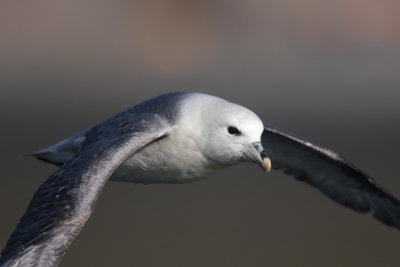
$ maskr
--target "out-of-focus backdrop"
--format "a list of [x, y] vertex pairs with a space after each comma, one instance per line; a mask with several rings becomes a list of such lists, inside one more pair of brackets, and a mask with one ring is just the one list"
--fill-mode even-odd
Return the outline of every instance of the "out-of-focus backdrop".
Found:
[[[400, 116], [400, 1], [370, 0], [223, 1], [166, 0], [152, 1], [11, 1], [2, 1], [0, 12], [0, 130], [1, 149], [0, 206], [0, 247], [4, 245], [37, 188], [56, 168], [31, 158], [18, 156], [48, 146], [143, 100], [166, 92], [188, 90], [213, 94], [243, 105], [253, 110], [265, 121], [337, 151], [384, 184], [400, 197], [399, 156]], [[367, 215], [362, 215], [335, 204], [314, 189], [275, 171], [265, 175], [256, 165], [245, 164], [231, 168], [200, 182], [184, 185], [139, 185], [124, 183], [108, 183], [101, 194], [94, 213], [61, 262], [62, 266], [399, 266], [400, 231], [385, 226]]]

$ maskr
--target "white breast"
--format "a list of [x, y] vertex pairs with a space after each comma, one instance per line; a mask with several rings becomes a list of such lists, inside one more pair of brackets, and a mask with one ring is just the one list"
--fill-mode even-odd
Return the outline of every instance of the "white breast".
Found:
[[200, 145], [197, 138], [191, 138], [190, 133], [179, 128], [176, 128], [166, 137], [149, 144], [130, 157], [123, 163], [117, 169], [110, 179], [118, 181], [125, 181], [139, 183], [185, 183], [194, 181], [200, 179], [221, 167], [211, 162], [201, 153]]

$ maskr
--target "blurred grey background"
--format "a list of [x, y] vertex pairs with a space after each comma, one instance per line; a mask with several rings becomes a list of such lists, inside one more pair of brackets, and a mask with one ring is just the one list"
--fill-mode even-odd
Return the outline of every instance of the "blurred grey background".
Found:
[[[400, 67], [400, 1], [374, 0], [223, 1], [165, 0], [151, 1], [2, 1], [0, 12], [0, 139], [1, 144], [0, 215], [0, 247], [4, 245], [37, 188], [56, 168], [28, 157], [18, 156], [48, 146], [143, 100], [166, 92], [188, 90], [213, 94], [243, 105], [253, 110], [265, 121], [337, 151], [384, 184], [400, 197], [399, 163]], [[139, 185], [123, 183], [108, 183], [100, 196], [94, 213], [61, 262], [61, 266], [394, 266], [399, 265], [400, 232], [376, 221], [368, 215], [362, 215], [335, 204], [316, 190], [275, 171], [265, 175], [256, 165], [245, 164], [231, 168], [203, 181], [186, 185]]]

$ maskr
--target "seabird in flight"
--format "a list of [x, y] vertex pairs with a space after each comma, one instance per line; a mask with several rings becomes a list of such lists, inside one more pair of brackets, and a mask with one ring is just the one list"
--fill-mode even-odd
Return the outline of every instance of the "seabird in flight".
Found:
[[70, 138], [33, 154], [37, 158], [61, 166], [36, 191], [26, 212], [20, 220], [1, 254], [0, 266], [56, 266], [93, 211], [97, 199], [107, 179], [137, 183], [187, 183], [201, 179], [220, 169], [242, 162], [255, 162], [268, 172], [271, 167], [290, 175], [315, 187], [333, 200], [350, 208], [363, 213], [371, 212], [374, 217], [386, 224], [400, 229], [400, 201], [372, 178], [334, 152], [298, 138], [262, 122], [256, 114], [244, 107], [210, 95], [187, 92], [165, 94], [148, 100], [119, 113], [103, 122], [93, 126]]

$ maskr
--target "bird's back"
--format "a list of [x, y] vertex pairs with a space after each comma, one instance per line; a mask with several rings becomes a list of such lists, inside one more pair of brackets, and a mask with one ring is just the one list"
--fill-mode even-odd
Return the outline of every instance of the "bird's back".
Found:
[[[31, 155], [43, 161], [60, 166], [61, 165], [75, 157], [81, 150], [85, 142], [87, 133], [91, 128], [97, 125], [90, 127], [73, 136], [48, 147], [33, 153]], [[175, 109], [180, 105], [175, 105], [183, 99], [195, 93], [187, 92], [176, 92], [162, 95], [148, 100], [131, 107], [108, 119], [110, 120], [122, 113], [127, 112], [131, 112], [139, 114], [142, 113], [157, 113], [164, 117], [171, 122], [173, 122], [177, 119], [176, 117], [179, 112]]]

